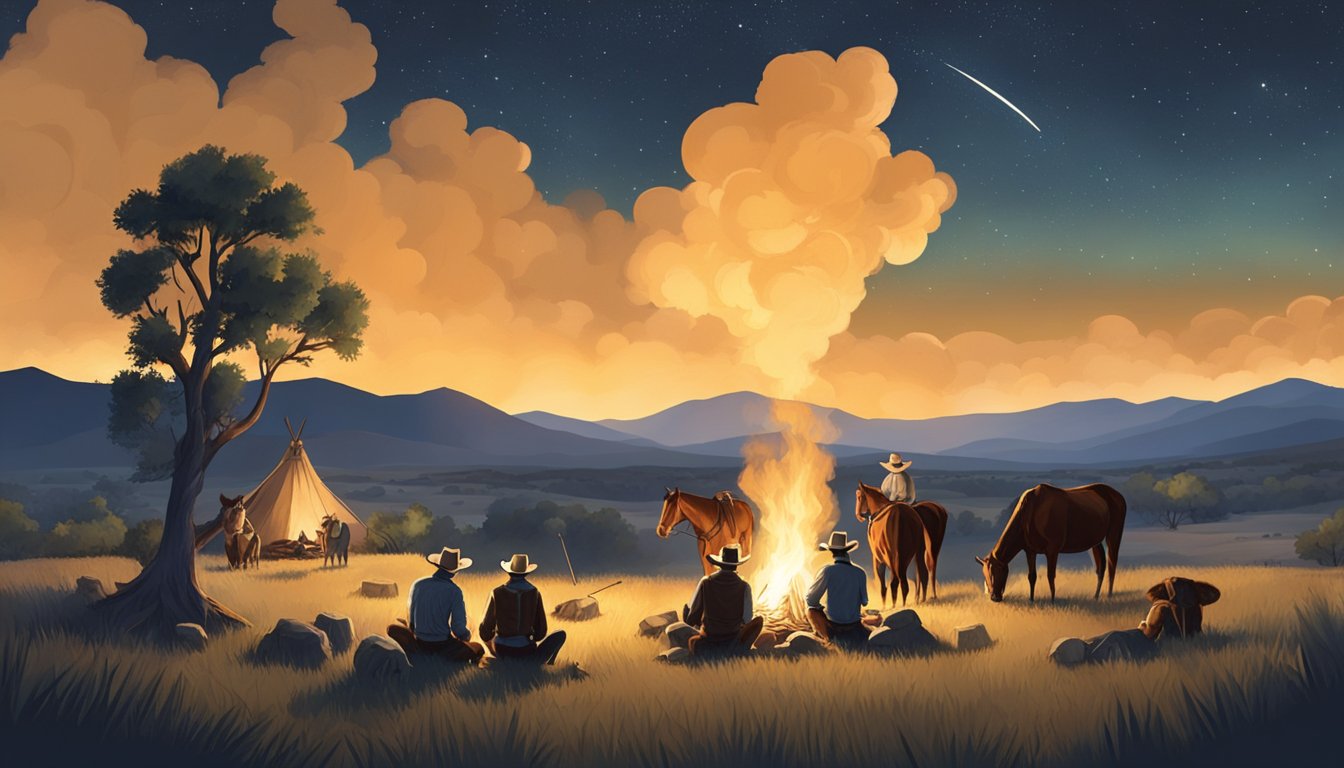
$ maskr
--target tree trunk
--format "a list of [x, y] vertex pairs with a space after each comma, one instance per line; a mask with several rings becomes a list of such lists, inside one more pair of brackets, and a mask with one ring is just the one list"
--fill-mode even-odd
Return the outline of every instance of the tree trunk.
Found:
[[135, 579], [98, 604], [97, 608], [108, 615], [114, 623], [127, 629], [138, 629], [171, 635], [176, 624], [187, 622], [199, 624], [209, 633], [228, 628], [249, 625], [242, 617], [205, 595], [197, 582], [195, 565], [196, 533], [193, 518], [194, 505], [203, 487], [206, 462], [204, 411], [198, 403], [188, 407], [186, 428], [178, 448], [161, 542], [154, 558]]

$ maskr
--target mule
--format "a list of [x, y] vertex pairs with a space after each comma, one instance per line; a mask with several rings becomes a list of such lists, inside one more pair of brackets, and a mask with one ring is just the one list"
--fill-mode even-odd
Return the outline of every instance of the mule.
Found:
[[932, 548], [932, 541], [920, 515], [911, 505], [901, 502], [890, 502], [879, 488], [860, 483], [856, 490], [855, 515], [857, 520], [868, 523], [868, 539], [873, 558], [874, 571], [878, 578], [883, 607], [887, 606], [886, 569], [891, 568], [891, 601], [894, 606], [898, 584], [900, 589], [902, 607], [906, 604], [909, 591], [908, 569], [912, 560], [916, 566], [915, 594], [917, 603], [924, 601], [927, 595], [929, 576], [927, 554]]
[[1061, 553], [1077, 553], [1091, 550], [1097, 578], [1094, 600], [1100, 597], [1104, 574], [1109, 573], [1108, 597], [1113, 594], [1119, 547], [1123, 533], [1127, 508], [1124, 496], [1104, 483], [1065, 489], [1041, 483], [1023, 493], [995, 546], [985, 558], [975, 557], [982, 568], [986, 593], [993, 602], [1001, 602], [1007, 579], [1009, 562], [1020, 552], [1026, 551], [1030, 601], [1034, 602], [1036, 579], [1036, 556], [1045, 553], [1051, 601], [1055, 600], [1055, 580], [1058, 558]]
[[255, 567], [259, 566], [260, 554], [260, 542], [255, 530], [247, 516], [242, 496], [230, 498], [220, 494], [222, 530], [225, 536], [225, 549], [226, 557], [230, 569], [247, 569], [249, 565]]
[[327, 515], [322, 520], [322, 524], [318, 531], [318, 537], [324, 558], [324, 566], [333, 565], [338, 562], [342, 565], [348, 565], [348, 557], [351, 535], [349, 526], [332, 515]]
[[754, 517], [750, 506], [744, 501], [734, 498], [726, 490], [716, 494], [714, 498], [707, 498], [681, 491], [677, 488], [668, 488], [665, 493], [661, 515], [655, 532], [661, 538], [668, 538], [676, 525], [683, 521], [689, 522], [698, 541], [700, 560], [706, 576], [715, 570], [706, 558], [706, 554], [719, 552], [723, 547], [732, 544], [740, 545], [742, 555], [750, 555], [754, 529]]

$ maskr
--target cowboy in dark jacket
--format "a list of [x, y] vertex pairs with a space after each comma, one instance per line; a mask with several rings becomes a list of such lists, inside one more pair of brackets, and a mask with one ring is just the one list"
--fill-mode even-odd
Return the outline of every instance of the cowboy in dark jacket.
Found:
[[537, 569], [537, 564], [530, 563], [527, 554], [514, 554], [510, 560], [500, 562], [501, 567], [510, 577], [506, 583], [493, 590], [489, 599], [484, 617], [479, 629], [480, 638], [498, 659], [531, 659], [553, 666], [567, 635], [563, 630], [547, 634], [547, 619], [540, 591], [525, 577]]
[[719, 570], [702, 578], [684, 615], [687, 624], [700, 628], [700, 633], [688, 639], [688, 650], [692, 655], [715, 648], [725, 650], [743, 650], [751, 648], [763, 629], [763, 617], [753, 615], [752, 589], [736, 572], [738, 567], [750, 559], [750, 555], [742, 555], [740, 545], [732, 544], [723, 547], [718, 554], [707, 554], [705, 558]]

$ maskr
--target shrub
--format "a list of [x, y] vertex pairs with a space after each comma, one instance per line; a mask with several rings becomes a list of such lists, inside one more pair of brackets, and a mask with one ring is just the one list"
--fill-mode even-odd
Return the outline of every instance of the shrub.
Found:
[[11, 559], [28, 556], [39, 538], [39, 524], [26, 514], [22, 504], [8, 499], [0, 499], [0, 559]]
[[162, 520], [157, 518], [139, 521], [127, 531], [124, 539], [119, 549], [119, 554], [136, 560], [143, 565], [147, 565], [156, 553], [162, 536], [164, 524]]
[[47, 535], [44, 549], [48, 555], [70, 557], [113, 554], [121, 547], [127, 533], [127, 528], [123, 520], [106, 509], [106, 504], [99, 496], [89, 502], [91, 507], [104, 510], [102, 514], [83, 520], [70, 519], [55, 525]]
[[1344, 508], [1339, 508], [1332, 517], [1327, 518], [1315, 529], [1304, 532], [1297, 537], [1295, 548], [1300, 559], [1314, 561], [1324, 566], [1335, 567], [1344, 565]]

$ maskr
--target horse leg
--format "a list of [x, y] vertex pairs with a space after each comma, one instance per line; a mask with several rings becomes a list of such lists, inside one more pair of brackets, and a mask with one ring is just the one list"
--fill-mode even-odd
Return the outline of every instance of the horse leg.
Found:
[[1106, 545], [1107, 555], [1108, 581], [1108, 597], [1113, 596], [1114, 583], [1115, 575], [1118, 562], [1118, 550], [1123, 532], [1123, 528], [1120, 528], [1107, 537]]
[[882, 605], [883, 610], [887, 607], [887, 595], [886, 566], [884, 562], [879, 559], [877, 555], [874, 555], [874, 571], [877, 577], [879, 583]]
[[916, 603], [922, 603], [927, 599], [929, 579], [929, 574], [925, 560], [922, 555], [916, 555], [914, 559], [915, 561], [917, 581], [916, 582]]
[[1102, 586], [1105, 569], [1106, 556], [1103, 545], [1099, 543], [1090, 550], [1094, 561], [1096, 575], [1097, 579], [1094, 599], [1099, 599], [1100, 593]]
[[1056, 595], [1055, 582], [1055, 578], [1059, 553], [1059, 550], [1046, 551], [1047, 565], [1047, 574], [1050, 590], [1052, 604], [1055, 600]]
[[896, 587], [898, 580], [901, 592], [901, 604], [903, 608], [906, 604], [907, 598], [909, 592], [908, 571], [908, 562], [903, 565], [893, 566], [893, 582], [892, 586], [893, 598], [893, 608], [894, 606]]
[[925, 557], [926, 566], [929, 572], [929, 579], [932, 590], [932, 599], [938, 599], [936, 569], [937, 561], [932, 551], [926, 551]]
[[[1029, 585], [1029, 601], [1034, 603], [1034, 594], [1037, 577], [1036, 553], [1032, 552], [1026, 552], [1027, 573]], [[1005, 591], [1007, 586], [1005, 583]]]

